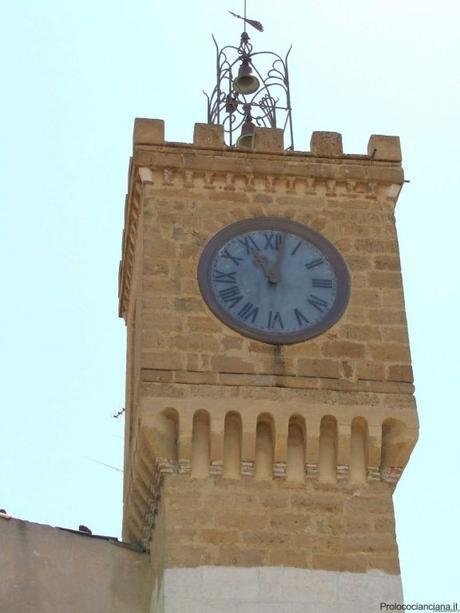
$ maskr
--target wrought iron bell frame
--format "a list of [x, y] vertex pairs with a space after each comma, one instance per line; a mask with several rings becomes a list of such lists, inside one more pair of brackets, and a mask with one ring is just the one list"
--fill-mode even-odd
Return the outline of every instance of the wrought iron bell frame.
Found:
[[[227, 142], [231, 147], [236, 146], [238, 138], [237, 132], [241, 129], [247, 117], [248, 109], [255, 126], [262, 127], [281, 128], [290, 141], [287, 150], [294, 150], [291, 100], [290, 95], [288, 65], [288, 58], [293, 45], [289, 49], [284, 59], [277, 53], [270, 51], [254, 52], [249, 36], [245, 30], [241, 35], [240, 46], [228, 45], [220, 49], [214, 36], [212, 37], [216, 48], [216, 85], [210, 96], [205, 92], [207, 100], [207, 122], [213, 124], [223, 124]], [[240, 67], [244, 62], [248, 63], [261, 85], [254, 93], [244, 95], [234, 89], [234, 82]], [[268, 67], [265, 78], [253, 59], [267, 61]]]

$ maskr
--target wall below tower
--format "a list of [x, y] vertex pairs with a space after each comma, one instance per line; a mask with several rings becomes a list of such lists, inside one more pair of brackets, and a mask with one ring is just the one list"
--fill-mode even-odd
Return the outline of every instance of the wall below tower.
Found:
[[2, 574], [0, 585], [0, 613], [123, 613], [147, 613], [151, 591], [150, 569], [147, 555], [134, 550], [125, 544], [101, 537], [90, 536], [14, 519], [0, 519], [0, 562]]

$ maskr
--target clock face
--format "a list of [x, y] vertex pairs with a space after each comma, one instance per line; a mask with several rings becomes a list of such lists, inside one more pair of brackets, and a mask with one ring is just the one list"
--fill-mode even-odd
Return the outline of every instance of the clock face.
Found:
[[282, 218], [255, 218], [234, 223], [217, 233], [205, 247], [199, 263], [198, 280], [203, 297], [212, 311], [227, 325], [239, 332], [261, 341], [276, 344], [285, 344], [303, 341], [319, 334], [334, 324], [344, 312], [349, 299], [349, 274], [343, 258], [332, 244], [319, 234], [304, 225]]

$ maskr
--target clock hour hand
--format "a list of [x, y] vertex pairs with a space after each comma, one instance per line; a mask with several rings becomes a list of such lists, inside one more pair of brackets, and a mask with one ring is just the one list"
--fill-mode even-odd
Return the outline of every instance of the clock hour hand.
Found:
[[267, 279], [270, 280], [270, 271], [267, 258], [262, 254], [254, 249], [252, 251], [253, 253], [254, 261], [263, 271]]
[[278, 252], [277, 258], [274, 264], [269, 271], [268, 280], [272, 283], [278, 283], [280, 280], [281, 266], [286, 248], [286, 233], [284, 233], [282, 239]]

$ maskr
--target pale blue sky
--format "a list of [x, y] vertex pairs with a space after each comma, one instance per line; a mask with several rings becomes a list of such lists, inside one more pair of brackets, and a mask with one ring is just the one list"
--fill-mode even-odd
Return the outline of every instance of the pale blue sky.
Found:
[[[16, 0], [0, 7], [0, 50], [3, 91], [0, 100], [0, 240], [2, 279], [1, 334], [2, 407], [0, 505], [19, 518], [73, 528], [84, 522], [97, 533], [118, 535], [121, 521], [121, 474], [92, 460], [122, 468], [123, 421], [110, 416], [124, 405], [124, 323], [117, 318], [117, 275], [133, 121], [136, 116], [165, 119], [167, 139], [191, 142], [194, 121], [205, 121], [204, 89], [213, 89], [215, 60], [211, 32], [224, 44], [238, 42], [241, 27], [225, 11], [241, 12], [241, 0], [183, 1], [110, 0], [70, 2], [46, 0]], [[421, 427], [420, 441], [396, 493], [397, 526], [406, 601], [460, 600], [458, 515], [460, 504], [458, 435], [460, 423], [457, 389], [460, 372], [458, 319], [460, 308], [458, 237], [460, 58], [458, 27], [460, 10], [454, 0], [423, 1], [327, 0], [249, 0], [248, 16], [263, 21], [266, 31], [252, 35], [255, 46], [283, 52], [293, 43], [290, 65], [296, 150], [307, 150], [312, 130], [341, 131], [347, 153], [365, 153], [370, 133], [400, 135], [407, 179], [396, 210]]]

